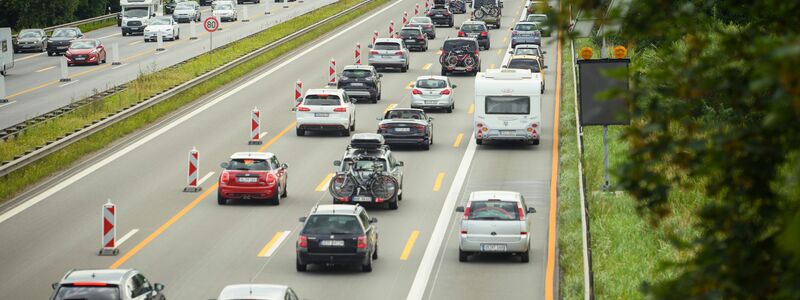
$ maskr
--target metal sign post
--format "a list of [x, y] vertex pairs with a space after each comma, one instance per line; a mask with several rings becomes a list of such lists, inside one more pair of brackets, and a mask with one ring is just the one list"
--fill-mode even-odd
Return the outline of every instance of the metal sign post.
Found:
[[212, 16], [205, 19], [203, 23], [204, 28], [209, 34], [209, 56], [210, 64], [213, 65], [213, 33], [219, 28], [220, 24], [219, 20], [215, 17]]

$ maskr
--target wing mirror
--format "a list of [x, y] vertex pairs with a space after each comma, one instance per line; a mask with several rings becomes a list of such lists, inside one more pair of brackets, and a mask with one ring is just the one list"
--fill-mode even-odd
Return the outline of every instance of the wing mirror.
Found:
[[288, 167], [290, 166], [286, 163], [282, 163], [284, 164], [281, 164], [281, 168], [286, 169], [290, 168]]
[[513, 50], [509, 51], [508, 50], [508, 54], [513, 54]]
[[527, 212], [528, 214], [532, 213], [536, 213], [536, 212], [535, 208], [531, 207], [529, 207], [527, 208]]
[[220, 165], [221, 168], [226, 169], [229, 167], [229, 163], [227, 162], [222, 162]]
[[404, 162], [403, 161], [399, 161], [397, 164], [397, 166], [404, 166]]
[[544, 68], [542, 69], [548, 69], [548, 66], [546, 65], [542, 67]]
[[383, 77], [383, 74], [378, 74], [378, 77], [381, 78]]
[[454, 89], [457, 88], [457, 85], [454, 84], [450, 86]]
[[289, 110], [293, 111], [297, 111], [297, 107], [293, 107]]
[[547, 51], [542, 51], [542, 54], [547, 54]]
[[300, 220], [298, 221], [302, 223], [306, 222], [307, 218], [308, 217], [303, 216], [305, 217], [301, 217], [297, 220]]
[[369, 48], [373, 48], [373, 46], [374, 45], [370, 44], [366, 46]]
[[376, 120], [380, 121], [383, 120], [383, 117], [376, 117]]
[[339, 160], [335, 160], [337, 161], [334, 161], [333, 165], [338, 167], [339, 165], [340, 167], [342, 162]]
[[373, 224], [378, 223], [378, 219], [374, 217], [370, 219], [369, 222], [371, 224]]
[[464, 206], [460, 206], [456, 207], [456, 212], [464, 212], [465, 210]]
[[456, 30], [460, 30], [460, 26], [457, 26], [453, 28]]
[[154, 286], [155, 291], [160, 292], [164, 290], [165, 289], [165, 285], [160, 283], [155, 283]]
[[59, 284], [57, 281], [56, 283], [52, 283], [51, 287], [53, 288], [51, 289], [55, 289], [54, 290], [58, 288]]
[[502, 65], [501, 68], [507, 68], [507, 65]]
[[428, 119], [432, 121], [433, 120], [435, 120], [435, 118], [433, 117], [428, 117]]

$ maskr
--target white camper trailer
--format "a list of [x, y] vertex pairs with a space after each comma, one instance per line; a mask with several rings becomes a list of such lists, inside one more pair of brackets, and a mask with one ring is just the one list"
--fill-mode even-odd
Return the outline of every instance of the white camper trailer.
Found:
[[518, 141], [538, 145], [542, 132], [540, 79], [528, 70], [512, 69], [490, 69], [485, 72], [478, 73], [475, 79], [475, 94], [474, 129], [477, 144], [481, 144], [485, 141]]
[[123, 36], [134, 34], [142, 34], [151, 17], [162, 14], [162, 5], [161, 0], [120, 0], [121, 12], [121, 28]]
[[0, 28], [0, 75], [6, 75], [9, 70], [14, 67], [14, 55], [13, 46], [12, 33], [10, 28]]

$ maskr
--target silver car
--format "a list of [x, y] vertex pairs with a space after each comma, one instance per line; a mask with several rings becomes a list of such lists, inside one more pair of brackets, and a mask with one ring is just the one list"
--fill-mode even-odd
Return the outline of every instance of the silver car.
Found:
[[293, 290], [287, 286], [283, 285], [261, 284], [239, 284], [235, 285], [229, 285], [224, 288], [216, 300], [230, 300], [245, 299], [264, 300], [273, 299], [298, 300], [299, 298]]
[[411, 92], [411, 107], [420, 109], [433, 108], [444, 109], [449, 113], [453, 111], [455, 106], [453, 91], [457, 86], [451, 83], [448, 77], [444, 76], [419, 76], [416, 81]]
[[538, 24], [533, 22], [519, 22], [510, 30], [512, 31], [511, 46], [513, 48], [519, 44], [532, 44], [541, 45], [541, 32]]
[[193, 19], [196, 23], [201, 21], [201, 13], [200, 8], [198, 3], [193, 1], [187, 1], [183, 2], [177, 3], [174, 11], [172, 16], [174, 20], [179, 23], [184, 22], [191, 22]]
[[526, 206], [524, 199], [520, 193], [509, 191], [477, 191], [470, 194], [466, 207], [460, 205], [456, 210], [464, 213], [460, 230], [459, 261], [464, 262], [468, 261], [470, 255], [474, 253], [509, 253], [520, 257], [522, 262], [529, 263], [530, 241], [530, 221], [526, 215], [535, 212], [534, 208]]
[[374, 45], [368, 45], [371, 49], [368, 56], [368, 63], [379, 70], [382, 68], [398, 68], [402, 72], [408, 72], [410, 53], [402, 39], [394, 38], [380, 38], [376, 40]]

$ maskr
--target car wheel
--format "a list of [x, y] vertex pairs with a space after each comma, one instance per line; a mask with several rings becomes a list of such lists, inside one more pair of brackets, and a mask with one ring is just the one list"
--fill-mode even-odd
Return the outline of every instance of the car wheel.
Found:
[[298, 257], [298, 259], [296, 259], [296, 270], [299, 272], [306, 272], [307, 270], [307, 264], [301, 264]]
[[377, 102], [379, 98], [380, 97], [376, 95], [375, 97], [372, 97], [370, 102], [374, 104], [377, 103]]
[[379, 91], [378, 95], [377, 96], [377, 100], [381, 100], [382, 96], [381, 94], [383, 94]]
[[459, 251], [459, 261], [462, 262], [468, 262], [469, 257], [470, 253], [468, 252], [462, 251], [460, 248]]
[[452, 113], [454, 108], [452, 104], [451, 105], [451, 106], [446, 109], [447, 114], [448, 113]]
[[49, 56], [53, 56], [53, 53], [48, 51], [47, 54]]
[[296, 128], [296, 135], [299, 136], [305, 136], [306, 132], [304, 129]]
[[277, 188], [278, 189], [274, 196], [269, 201], [272, 205], [276, 205], [274, 206], [280, 205], [280, 200], [282, 193], [280, 186], [279, 184]]
[[448, 74], [448, 72], [444, 69], [442, 69], [441, 72], [441, 76], [447, 76]]
[[365, 263], [362, 264], [361, 269], [362, 272], [372, 272], [372, 260], [373, 262], [372, 256], [368, 256], [368, 257]]
[[221, 195], [222, 194], [218, 192], [217, 201], [218, 199], [218, 205], [226, 205], [228, 200]]
[[521, 258], [521, 262], [526, 263], [530, 262], [529, 261], [529, 254], [530, 248], [529, 248], [523, 253], [521, 253], [520, 258]]
[[349, 130], [351, 131], [355, 131], [356, 126], [356, 122], [354, 120], [353, 123], [350, 125]]
[[399, 206], [398, 205], [398, 200], [396, 196], [394, 200], [388, 203], [388, 208], [391, 210], [397, 210]]
[[344, 136], [350, 136], [350, 132], [349, 128], [343, 128], [345, 129], [341, 130], [341, 135]]
[[378, 246], [376, 243], [375, 250], [372, 255], [372, 258], [373, 260], [377, 260], [378, 258]]
[[288, 187], [285, 183], [283, 190], [282, 191], [281, 198], [286, 198], [288, 195]]
[[482, 145], [483, 143], [484, 142], [480, 139], [476, 139], [476, 144], [478, 145]]

